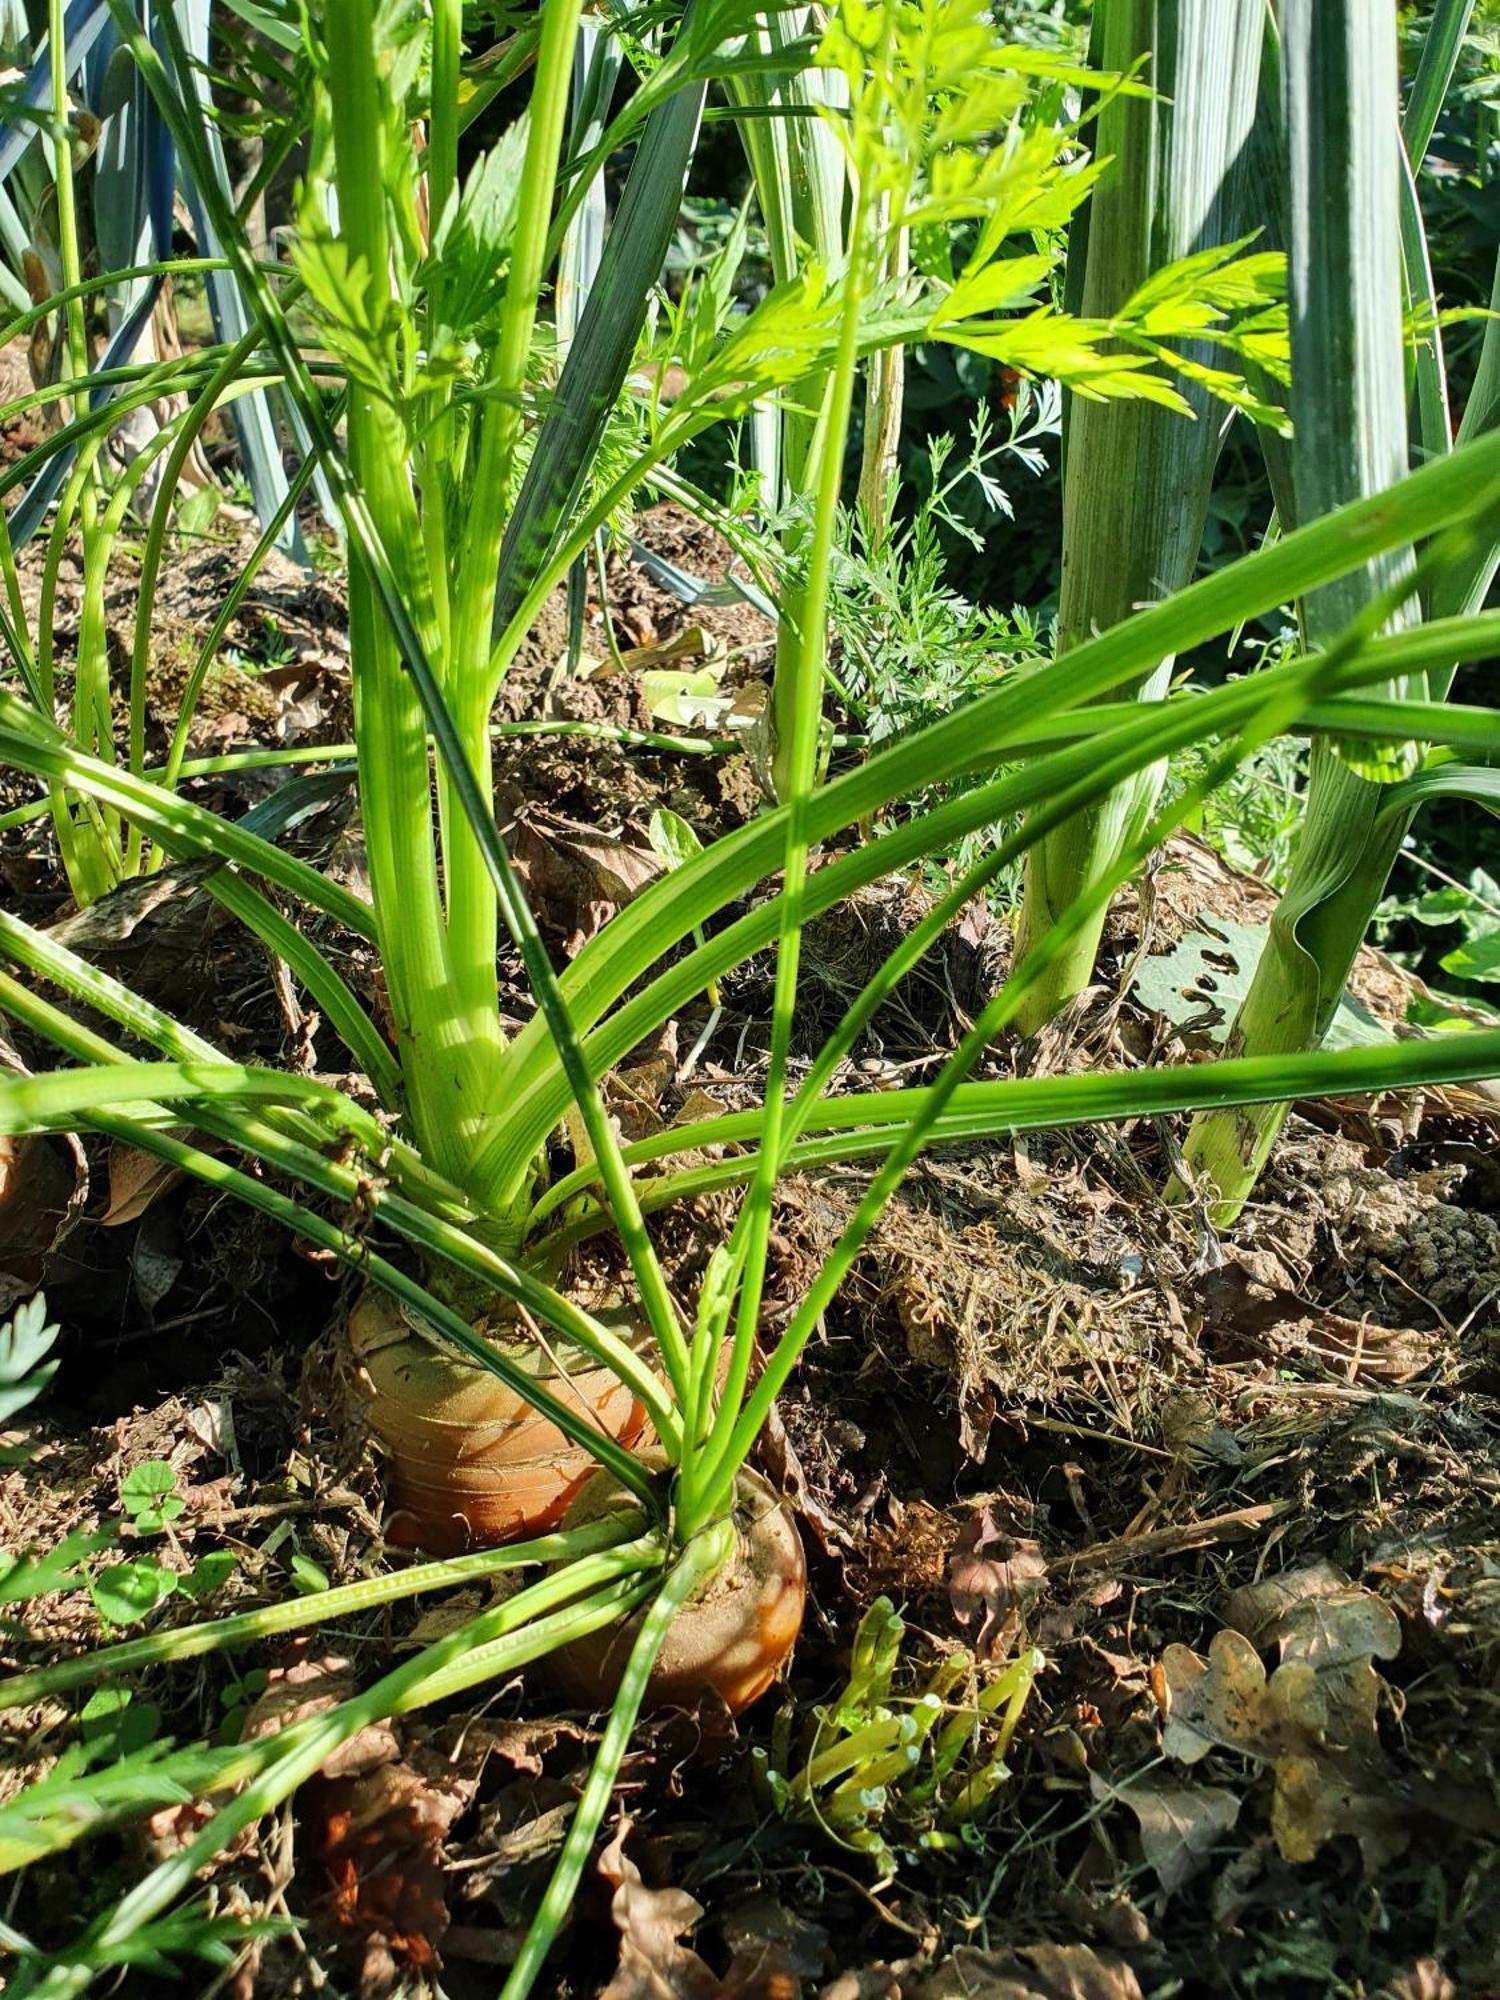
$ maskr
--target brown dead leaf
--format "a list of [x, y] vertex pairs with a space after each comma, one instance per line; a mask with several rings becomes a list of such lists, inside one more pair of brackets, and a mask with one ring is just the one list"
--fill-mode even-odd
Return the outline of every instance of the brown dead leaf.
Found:
[[1300, 1368], [1317, 1367], [1331, 1379], [1361, 1385], [1406, 1383], [1429, 1369], [1435, 1353], [1433, 1336], [1409, 1329], [1391, 1329], [1351, 1319], [1305, 1301], [1295, 1292], [1267, 1281], [1232, 1254], [1222, 1266], [1195, 1279], [1190, 1302], [1201, 1332], [1214, 1339], [1225, 1335], [1269, 1359], [1293, 1359]]
[[[72, 1229], [86, 1201], [89, 1182], [86, 1158], [78, 1140], [73, 1135], [39, 1136], [0, 1136], [0, 1318], [35, 1288], [42, 1278], [46, 1257]], [[12, 1046], [0, 1036], [0, 1071], [23, 1076], [31, 1073]]]
[[1373, 1660], [1393, 1658], [1400, 1648], [1400, 1626], [1384, 1601], [1322, 1566], [1241, 1595], [1234, 1613], [1282, 1651], [1282, 1662], [1268, 1678], [1260, 1654], [1241, 1630], [1226, 1629], [1215, 1635], [1207, 1661], [1183, 1646], [1168, 1647], [1161, 1661], [1167, 1699], [1162, 1748], [1179, 1762], [1194, 1764], [1217, 1745], [1270, 1765], [1276, 1782], [1270, 1822], [1279, 1850], [1289, 1862], [1309, 1862], [1331, 1838], [1344, 1834], [1358, 1841], [1367, 1868], [1376, 1868], [1406, 1846], [1406, 1802], [1380, 1754], [1378, 1712], [1383, 1685]]
[[[109, 1204], [100, 1219], [103, 1227], [119, 1227], [138, 1219], [163, 1195], [183, 1178], [181, 1170], [140, 1149], [120, 1141], [111, 1141], [108, 1155]], [[214, 1143], [195, 1134], [194, 1142], [212, 1151]], [[169, 1128], [174, 1136], [184, 1136], [188, 1128]]]
[[[356, 1691], [354, 1672], [350, 1662], [333, 1655], [302, 1655], [286, 1667], [272, 1668], [267, 1686], [248, 1710], [241, 1740], [248, 1742], [267, 1737], [310, 1717], [327, 1711]], [[392, 1725], [388, 1721], [369, 1725], [333, 1751], [320, 1774], [330, 1780], [363, 1774], [396, 1758], [400, 1751]]]
[[0, 1318], [5, 1316], [12, 1305], [29, 1294], [42, 1280], [47, 1255], [69, 1231], [88, 1183], [71, 1155], [78, 1142], [46, 1136], [0, 1136]]
[[543, 1774], [545, 1756], [560, 1743], [590, 1745], [596, 1740], [593, 1733], [576, 1723], [565, 1719], [523, 1720], [496, 1722], [480, 1719], [470, 1724], [464, 1733], [467, 1746], [501, 1757], [521, 1776], [539, 1777]]
[[662, 872], [662, 864], [644, 841], [631, 842], [530, 805], [521, 805], [506, 831], [514, 862], [546, 929], [562, 937], [567, 955], [572, 956], [624, 905]]
[[1044, 1588], [1048, 1569], [1036, 1541], [1008, 1533], [996, 1523], [988, 1507], [978, 1509], [961, 1531], [950, 1561], [948, 1583], [951, 1604], [960, 1626], [977, 1622], [973, 1645], [979, 1657], [994, 1660], [1011, 1650], [1024, 1625], [1026, 1616]]
[[1182, 1886], [1206, 1865], [1218, 1843], [1237, 1823], [1241, 1801], [1225, 1788], [1207, 1785], [1179, 1785], [1153, 1780], [1113, 1787], [1097, 1772], [1090, 1773], [1092, 1795], [1101, 1805], [1117, 1801], [1126, 1805], [1138, 1821], [1142, 1853], [1155, 1872], [1163, 1889], [1170, 1893]]
[[195, 897], [206, 878], [223, 865], [215, 858], [178, 862], [152, 875], [124, 882], [102, 897], [50, 927], [48, 936], [86, 958], [115, 948], [131, 938], [139, 926], [170, 905], [181, 905]]
[[1393, 1609], [1374, 1593], [1355, 1585], [1340, 1592], [1306, 1596], [1285, 1610], [1275, 1634], [1284, 1662], [1301, 1664], [1321, 1674], [1345, 1665], [1377, 1659], [1392, 1660], [1400, 1653], [1402, 1640], [1399, 1621]]
[[703, 1908], [683, 1889], [647, 1889], [635, 1864], [623, 1850], [632, 1822], [622, 1817], [617, 1833], [599, 1857], [598, 1872], [612, 1890], [611, 1916], [621, 1937], [617, 1970], [598, 2000], [718, 2000], [720, 1983], [705, 1962], [680, 1939], [701, 1920]]
[[1278, 1761], [1270, 1825], [1280, 1852], [1291, 1863], [1311, 1862], [1329, 1840], [1344, 1834], [1357, 1840], [1366, 1869], [1372, 1872], [1403, 1851], [1411, 1838], [1404, 1802], [1392, 1784], [1389, 1773], [1358, 1753], [1326, 1752], [1284, 1756]]
[[1139, 1982], [1126, 1961], [1083, 1944], [1065, 1945], [1043, 1943], [1014, 1950], [988, 1952], [961, 1947], [920, 1984], [918, 2000], [1143, 2000]]
[[787, 1909], [772, 1892], [761, 1890], [743, 1899], [718, 1917], [718, 1928], [733, 1955], [720, 2000], [794, 2000], [803, 1990], [803, 1982], [815, 1980], [826, 1968], [831, 1954], [828, 1934], [822, 1927]]
[[1161, 1657], [1168, 1701], [1162, 1743], [1166, 1754], [1182, 1764], [1194, 1764], [1216, 1746], [1269, 1760], [1280, 1750], [1280, 1735], [1266, 1692], [1267, 1676], [1259, 1655], [1242, 1634], [1227, 1630], [1215, 1634], [1207, 1661], [1182, 1644], [1168, 1646]]
[[903, 1987], [900, 1978], [887, 1967], [877, 1966], [840, 1974], [821, 1989], [817, 2000], [902, 2000]]
[[1350, 1578], [1333, 1564], [1321, 1560], [1311, 1565], [1235, 1589], [1225, 1602], [1224, 1621], [1261, 1649], [1274, 1642], [1286, 1614], [1308, 1598], [1335, 1595], [1350, 1588]]
[[387, 1762], [353, 1777], [319, 1780], [304, 1793], [303, 1815], [316, 1824], [315, 1847], [330, 1882], [330, 1912], [340, 1929], [354, 1934], [364, 1952], [361, 1995], [406, 1990], [405, 1974], [438, 1967], [438, 1947], [449, 1922], [440, 1849], [449, 1828], [468, 1800], [468, 1787], [445, 1787], [401, 1762]]

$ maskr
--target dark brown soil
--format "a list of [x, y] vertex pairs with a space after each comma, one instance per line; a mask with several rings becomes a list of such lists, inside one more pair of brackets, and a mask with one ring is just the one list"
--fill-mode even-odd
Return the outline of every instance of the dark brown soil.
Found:
[[[775, 1695], [735, 1726], [711, 1715], [643, 1726], [621, 1792], [629, 1827], [590, 1875], [550, 1991], [577, 1996], [986, 1996], [1347, 1995], [1403, 2000], [1500, 1993], [1500, 1196], [1493, 1108], [1477, 1093], [1295, 1114], [1251, 1213], [1225, 1246], [1161, 1201], [1173, 1131], [1145, 1122], [936, 1153], [907, 1180], [808, 1354], [763, 1449], [762, 1468], [800, 1512], [814, 1600], [783, 1702], [802, 1721], [840, 1690], [858, 1617], [883, 1593], [904, 1611], [907, 1689], [962, 1644], [999, 1664], [1034, 1644], [1046, 1659], [992, 1806], [949, 1851], [922, 1847], [898, 1790], [882, 1828], [901, 1860], [890, 1882], [823, 1827], [776, 1815], [754, 1768], [777, 1734]], [[31, 1456], [0, 1474], [0, 1545], [41, 1549], [112, 1514], [132, 1465], [169, 1462], [188, 1508], [150, 1548], [172, 1570], [227, 1549], [237, 1566], [216, 1607], [282, 1598], [299, 1557], [341, 1583], [384, 1563], [379, 1468], [343, 1413], [326, 1335], [341, 1307], [337, 1275], [204, 1190], [139, 1184], [135, 1163], [90, 1146], [87, 1208], [43, 1272], [63, 1332], [63, 1370], [24, 1435]], [[381, 1734], [214, 1872], [220, 1911], [297, 1919], [300, 1932], [251, 1945], [226, 1974], [189, 1968], [182, 1992], [493, 1994], [539, 1894], [588, 1762], [591, 1726], [537, 1674]], [[707, 834], [756, 809], [746, 760], [551, 737], [501, 747], [496, 785], [552, 942], [565, 953], [630, 890], [651, 809], [666, 803]], [[235, 1052], [341, 1071], [348, 1060], [189, 880], [84, 942]], [[1175, 1027], [1117, 996], [1140, 946], [1169, 947], [1198, 914], [1263, 921], [1269, 894], [1187, 842], [1113, 918], [1098, 987], [1040, 1047], [998, 1046], [992, 1071], [1137, 1064], [1184, 1053]], [[252, 595], [234, 641], [245, 660], [195, 742], [338, 741], [349, 726], [338, 594], [278, 570]], [[765, 1057], [768, 969], [758, 960], [725, 982], [723, 1016], [685, 1075], [707, 1003], [627, 1065], [614, 1102], [632, 1136], [699, 1104], [753, 1102]], [[949, 1050], [1007, 960], [1005, 923], [975, 909], [899, 992], [850, 1059], [848, 1088], [921, 1080]], [[891, 880], [811, 928], [797, 1045], [804, 1061], [871, 968], [929, 905], [921, 888]], [[43, 1944], [63, 1941], [177, 1835], [171, 1813], [31, 1870], [5, 1917]], [[238, 1673], [272, 1673], [282, 1707], [374, 1676], [403, 1643], [468, 1604], [354, 1618], [337, 1632], [236, 1657]], [[789, 1183], [777, 1213], [765, 1330], [785, 1320], [859, 1198], [858, 1174]], [[557, 678], [567, 625], [553, 606], [507, 692], [507, 711], [653, 729], [629, 677]], [[702, 621], [616, 559], [608, 593], [621, 645], [660, 646], [701, 621], [747, 682], [765, 673], [767, 630], [752, 612], [720, 607]], [[182, 1741], [270, 1698], [219, 1660], [154, 1671], [133, 1690]], [[99, 1640], [98, 1616], [76, 1588], [37, 1601], [3, 1650], [19, 1666]], [[62, 1702], [7, 1717], [0, 1808], [69, 1740]], [[64, 914], [45, 832], [0, 841], [8, 892], [32, 922]], [[237, 543], [174, 570], [162, 613], [187, 648], [201, 633]], [[662, 1222], [662, 1248], [685, 1294], [730, 1213], [717, 1197]], [[642, 533], [683, 568], [722, 571], [724, 554], [680, 516], [658, 512]], [[1279, 1677], [1215, 1724], [1199, 1663], [1247, 1674], [1245, 1651]], [[1398, 968], [1367, 954], [1355, 990], [1378, 1017], [1402, 1020], [1410, 992]], [[357, 870], [357, 828], [339, 806], [298, 832], [310, 852]], [[205, 798], [241, 810], [263, 781], [207, 779]], [[1291, 1619], [1321, 1605], [1322, 1652], [1307, 1663]], [[165, 726], [174, 686], [166, 663], [153, 698]], [[159, 1974], [139, 1971], [118, 1991], [157, 1993]], [[291, 660], [266, 664], [266, 619]]]

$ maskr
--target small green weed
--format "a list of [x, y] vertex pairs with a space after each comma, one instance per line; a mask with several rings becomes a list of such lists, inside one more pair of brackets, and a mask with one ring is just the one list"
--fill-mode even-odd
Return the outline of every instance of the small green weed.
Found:
[[797, 1710], [788, 1707], [777, 1717], [771, 1751], [752, 1751], [758, 1778], [774, 1808], [785, 1817], [813, 1821], [841, 1845], [870, 1857], [883, 1881], [895, 1877], [903, 1852], [969, 1849], [981, 1841], [979, 1821], [1010, 1773], [1005, 1758], [1044, 1657], [1033, 1649], [991, 1674], [966, 1647], [954, 1650], [923, 1678], [901, 1659], [906, 1626], [889, 1599], [881, 1597], [868, 1609], [855, 1635], [848, 1682], [836, 1701], [813, 1711], [799, 1730]]

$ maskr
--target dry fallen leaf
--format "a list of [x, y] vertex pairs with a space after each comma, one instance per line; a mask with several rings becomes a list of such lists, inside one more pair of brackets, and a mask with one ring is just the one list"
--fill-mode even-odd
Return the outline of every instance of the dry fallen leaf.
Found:
[[611, 1916], [621, 1937], [617, 1970], [598, 2000], [716, 2000], [720, 1982], [701, 1958], [680, 1939], [700, 1921], [704, 1911], [692, 1896], [677, 1888], [651, 1889], [643, 1884], [638, 1867], [623, 1850], [632, 1822], [622, 1817], [617, 1833], [599, 1857], [598, 1873], [612, 1889]]
[[1236, 1825], [1241, 1800], [1223, 1787], [1146, 1781], [1115, 1787], [1094, 1771], [1089, 1779], [1094, 1798], [1101, 1803], [1120, 1802], [1128, 1806], [1138, 1821], [1142, 1852], [1165, 1891], [1174, 1892], [1205, 1866], [1221, 1838]]
[[1240, 1629], [1216, 1633], [1206, 1661], [1184, 1645], [1167, 1647], [1161, 1661], [1166, 1693], [1163, 1749], [1180, 1763], [1192, 1765], [1218, 1746], [1271, 1765], [1276, 1779], [1271, 1821], [1278, 1848], [1287, 1861], [1308, 1862], [1334, 1837], [1345, 1834], [1357, 1840], [1367, 1867], [1374, 1869], [1403, 1849], [1408, 1837], [1402, 1798], [1381, 1759], [1377, 1715], [1383, 1684], [1372, 1662], [1395, 1657], [1400, 1647], [1400, 1627], [1389, 1605], [1323, 1565], [1238, 1594], [1233, 1613], [1265, 1645], [1278, 1644], [1282, 1662], [1269, 1677], [1256, 1646]]
[[[35, 1288], [43, 1276], [46, 1258], [72, 1229], [87, 1199], [89, 1180], [86, 1158], [77, 1137], [70, 1135], [0, 1136], [0, 1318]], [[0, 1071], [27, 1076], [30, 1071], [10, 1044], [0, 1037]]]
[[994, 1660], [1010, 1651], [1022, 1628], [1028, 1610], [1043, 1591], [1048, 1569], [1035, 1540], [1010, 1534], [997, 1525], [988, 1509], [978, 1509], [961, 1531], [950, 1561], [948, 1584], [950, 1600], [958, 1622], [966, 1627], [977, 1620], [973, 1646], [979, 1657]]
[[317, 1781], [303, 1797], [304, 1815], [316, 1824], [315, 1847], [330, 1882], [330, 1912], [340, 1928], [356, 1935], [363, 1952], [361, 1995], [409, 1990], [405, 1974], [438, 1967], [438, 1947], [449, 1922], [441, 1855], [444, 1836], [467, 1801], [468, 1787], [437, 1784], [405, 1763], [389, 1762], [350, 1778]]
[[1265, 1667], [1254, 1647], [1239, 1633], [1227, 1630], [1216, 1633], [1206, 1661], [1184, 1645], [1170, 1645], [1161, 1656], [1168, 1703], [1162, 1743], [1167, 1755], [1184, 1764], [1194, 1764], [1216, 1746], [1267, 1759], [1275, 1758], [1281, 1739], [1267, 1700]]
[[1305, 1301], [1295, 1291], [1264, 1281], [1240, 1256], [1232, 1255], [1224, 1264], [1194, 1280], [1191, 1302], [1194, 1314], [1206, 1331], [1234, 1340], [1267, 1358], [1293, 1360], [1301, 1371], [1317, 1365], [1327, 1378], [1357, 1384], [1403, 1384], [1431, 1368], [1436, 1350], [1434, 1336], [1409, 1329], [1387, 1328], [1342, 1316]]
[[1287, 1613], [1309, 1597], [1335, 1595], [1350, 1588], [1350, 1578], [1333, 1564], [1321, 1560], [1311, 1565], [1235, 1589], [1226, 1600], [1223, 1622], [1241, 1633], [1259, 1649], [1273, 1643]]
[[523, 806], [506, 830], [515, 864], [544, 927], [563, 936], [565, 952], [571, 957], [624, 905], [662, 872], [662, 864], [643, 840], [634, 842], [604, 833], [534, 806]]
[[1039, 1944], [1018, 1949], [989, 1952], [960, 1947], [922, 1983], [918, 2000], [1143, 2000], [1139, 1982], [1126, 1961], [1084, 1945]]
[[[357, 1691], [351, 1662], [332, 1655], [303, 1655], [289, 1665], [271, 1669], [268, 1684], [248, 1710], [240, 1740], [255, 1741], [328, 1710]], [[399, 1750], [392, 1724], [382, 1721], [365, 1727], [333, 1751], [320, 1773], [328, 1779], [356, 1776], [394, 1759]]]

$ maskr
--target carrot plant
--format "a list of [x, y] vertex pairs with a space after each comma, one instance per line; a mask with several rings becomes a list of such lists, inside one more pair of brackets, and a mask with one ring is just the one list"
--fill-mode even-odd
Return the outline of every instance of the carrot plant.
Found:
[[[527, 112], [461, 175], [458, 142], [471, 79], [455, 0], [419, 10], [339, 0], [308, 23], [319, 105], [294, 268], [313, 320], [306, 341], [226, 212], [215, 219], [254, 307], [259, 348], [293, 400], [348, 531], [358, 789], [373, 893], [367, 906], [261, 834], [83, 746], [15, 695], [0, 694], [0, 758], [67, 797], [115, 813], [149, 852], [215, 860], [219, 891], [310, 985], [373, 1087], [373, 1103], [304, 1076], [239, 1063], [55, 939], [0, 912], [0, 1008], [64, 1061], [44, 1075], [0, 1081], [0, 1133], [77, 1129], [133, 1144], [281, 1222], [395, 1302], [405, 1334], [497, 1381], [598, 1467], [551, 1534], [317, 1600], [149, 1636], [0, 1684], [8, 1706], [119, 1671], [250, 1642], [359, 1604], [514, 1566], [540, 1572], [527, 1586], [327, 1714], [221, 1756], [172, 1752], [156, 1777], [218, 1802], [206, 1828], [53, 1957], [22, 1950], [19, 1991], [74, 1994], [161, 1931], [200, 1869], [370, 1720], [449, 1697], [544, 1657], [609, 1712], [593, 1767], [506, 1994], [530, 1991], [571, 1905], [642, 1703], [713, 1687], [736, 1705], [767, 1684], [794, 1639], [805, 1586], [794, 1531], [749, 1462], [774, 1404], [892, 1194], [925, 1146], [1053, 1125], [1481, 1076], [1500, 1070], [1500, 1032], [1383, 1048], [1247, 1058], [1122, 1074], [996, 1080], [972, 1074], [1134, 867], [1245, 755], [1290, 729], [1378, 746], [1416, 736], [1488, 755], [1500, 742], [1500, 715], [1368, 692], [1494, 648], [1498, 621], [1474, 611], [1391, 632], [1386, 600], [1264, 674], [1208, 692], [1135, 700], [1130, 692], [1163, 660], [1417, 540], [1435, 589], [1500, 520], [1500, 441], [1484, 439], [1117, 623], [830, 779], [818, 772], [845, 445], [868, 358], [918, 339], [961, 343], [1083, 395], [1181, 405], [1179, 354], [1148, 294], [1103, 317], [1066, 313], [1047, 294], [1059, 233], [1097, 178], [1076, 123], [1038, 112], [1039, 92], [1141, 89], [1002, 42], [978, 0], [843, 0], [821, 30], [775, 50], [824, 74], [798, 101], [834, 135], [849, 188], [839, 271], [806, 261], [740, 317], [716, 272], [650, 319], [662, 212], [676, 194], [702, 91], [765, 57], [764, 18], [741, 0], [694, 6], [592, 150], [573, 158], [564, 141], [581, 12], [575, 0], [545, 0], [509, 64], [533, 63]], [[800, 486], [805, 517], [778, 655], [781, 803], [661, 876], [558, 973], [492, 813], [489, 718], [497, 687], [549, 592], [689, 441], [815, 383]], [[865, 1095], [838, 1089], [861, 1030], [964, 903], [1045, 836], [1185, 747], [1208, 745], [1200, 780], [1150, 818], [1053, 921], [926, 1087]], [[624, 1145], [599, 1093], [607, 1072], [719, 978], [767, 947], [776, 957], [769, 1068], [762, 1103]], [[801, 944], [807, 922], [862, 886], [993, 825], [1012, 825], [890, 955], [804, 1070], [792, 1060]], [[847, 1226], [774, 1342], [761, 1340], [775, 1186], [788, 1171], [866, 1158], [874, 1169]], [[635, 139], [628, 187], [561, 367], [544, 310], [547, 281], [602, 151]], [[668, 1282], [649, 1223], [654, 1210], [719, 1187], [742, 1191], [734, 1222], [689, 1300]], [[282, 903], [363, 936], [378, 952], [395, 1031], [389, 1043], [314, 936]], [[170, 11], [161, 54], [135, 30], [129, 44], [187, 158], [203, 139]], [[583, 1304], [568, 1289], [572, 1247], [608, 1230], [630, 1270], [631, 1327]], [[649, 1444], [595, 1421], [566, 1390], [584, 1366], [613, 1379], [651, 1424]], [[1161, 275], [1176, 303], [1206, 283], [1193, 331], [1221, 309], [1237, 257], [1232, 246]], [[536, 1013], [517, 1034], [502, 1031], [494, 962], [501, 927], [526, 968]], [[15, 1838], [45, 1852], [70, 1836], [53, 1794], [7, 1808]], [[920, 795], [939, 798], [861, 845], [842, 840], [886, 804]], [[972, 245], [960, 268], [915, 247], [954, 228]], [[551, 1149], [564, 1122], [577, 1139], [573, 1169], [555, 1177]], [[332, 357], [345, 426], [308, 362]], [[908, 232], [914, 272], [892, 286], [894, 232]], [[95, 1820], [140, 1806], [141, 1786], [106, 1800]], [[670, 405], [655, 390], [670, 362], [685, 384]], [[1262, 311], [1264, 265], [1240, 273]]]

